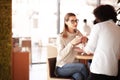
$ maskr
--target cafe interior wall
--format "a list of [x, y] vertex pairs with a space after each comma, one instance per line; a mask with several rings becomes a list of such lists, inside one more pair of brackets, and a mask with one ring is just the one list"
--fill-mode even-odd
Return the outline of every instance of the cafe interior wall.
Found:
[[12, 0], [0, 0], [0, 16], [1, 14], [0, 19], [0, 80], [12, 80], [12, 72], [11, 70], [12, 64], [11, 60], [12, 62], [11, 57], [12, 43], [12, 37], [11, 39], [12, 35], [12, 31], [11, 33], [12, 28], [11, 21], [12, 18], [11, 17], [12, 13], [11, 15], [11, 11], [12, 3], [11, 5]]

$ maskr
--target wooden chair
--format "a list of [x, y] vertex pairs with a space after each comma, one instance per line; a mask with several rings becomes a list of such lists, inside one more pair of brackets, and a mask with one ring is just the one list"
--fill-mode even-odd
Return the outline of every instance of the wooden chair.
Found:
[[56, 57], [58, 53], [57, 54], [57, 49], [55, 45], [51, 44], [48, 44], [47, 47], [47, 57], [49, 58]]
[[48, 67], [48, 80], [72, 80], [72, 78], [67, 78], [59, 77], [55, 75], [55, 69], [56, 61], [56, 57], [52, 57], [54, 58], [48, 58], [48, 63], [47, 61]]
[[31, 40], [22, 40], [22, 47], [27, 48], [31, 51]]
[[32, 55], [31, 44], [31, 40], [22, 40], [22, 42], [21, 47], [25, 49], [25, 51], [28, 51], [29, 53], [29, 63], [31, 66], [32, 62]]

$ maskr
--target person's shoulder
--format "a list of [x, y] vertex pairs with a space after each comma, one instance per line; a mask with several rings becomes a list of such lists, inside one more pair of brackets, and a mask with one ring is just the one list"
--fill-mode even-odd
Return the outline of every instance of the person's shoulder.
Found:
[[82, 36], [83, 34], [80, 32], [81, 31], [77, 29], [76, 31], [76, 35]]
[[117, 31], [118, 29], [120, 33], [120, 26], [116, 25]]
[[113, 20], [109, 20], [101, 22], [100, 22], [96, 24], [97, 26], [106, 24], [113, 23], [114, 23]]
[[77, 29], [76, 28], [76, 33], [79, 33], [81, 31]]
[[94, 25], [93, 24], [92, 31], [96, 31], [94, 32], [101, 30], [103, 26], [104, 29], [103, 24], [99, 23], [98, 23]]

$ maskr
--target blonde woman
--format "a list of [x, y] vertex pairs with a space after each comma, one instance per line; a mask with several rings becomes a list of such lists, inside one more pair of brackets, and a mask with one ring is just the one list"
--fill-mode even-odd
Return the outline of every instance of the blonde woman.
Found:
[[81, 33], [77, 28], [78, 22], [78, 20], [75, 14], [73, 13], [67, 13], [64, 18], [64, 28], [62, 33], [60, 33], [57, 39], [57, 50], [58, 52], [56, 66], [56, 72], [57, 76], [64, 77], [71, 77], [75, 80], [86, 80], [88, 76], [88, 72], [86, 66], [83, 64], [79, 62], [77, 62], [79, 61], [75, 59], [75, 56], [77, 53], [74, 49], [76, 46], [77, 45], [80, 43], [81, 43], [81, 39], [80, 39], [83, 35]]

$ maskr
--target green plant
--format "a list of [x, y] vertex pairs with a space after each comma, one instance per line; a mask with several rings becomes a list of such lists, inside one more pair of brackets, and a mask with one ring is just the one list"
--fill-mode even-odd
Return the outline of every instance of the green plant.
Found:
[[11, 58], [12, 44], [11, 31], [12, 33], [11, 28], [12, 27], [11, 23], [12, 19], [11, 21], [12, 17], [11, 19], [11, 10], [12, 12], [11, 7], [12, 3], [11, 5], [11, 0], [6, 0], [8, 1], [4, 0], [1, 0], [0, 3], [0, 80], [12, 80], [12, 76], [11, 65], [12, 67], [11, 63], [12, 59]]

